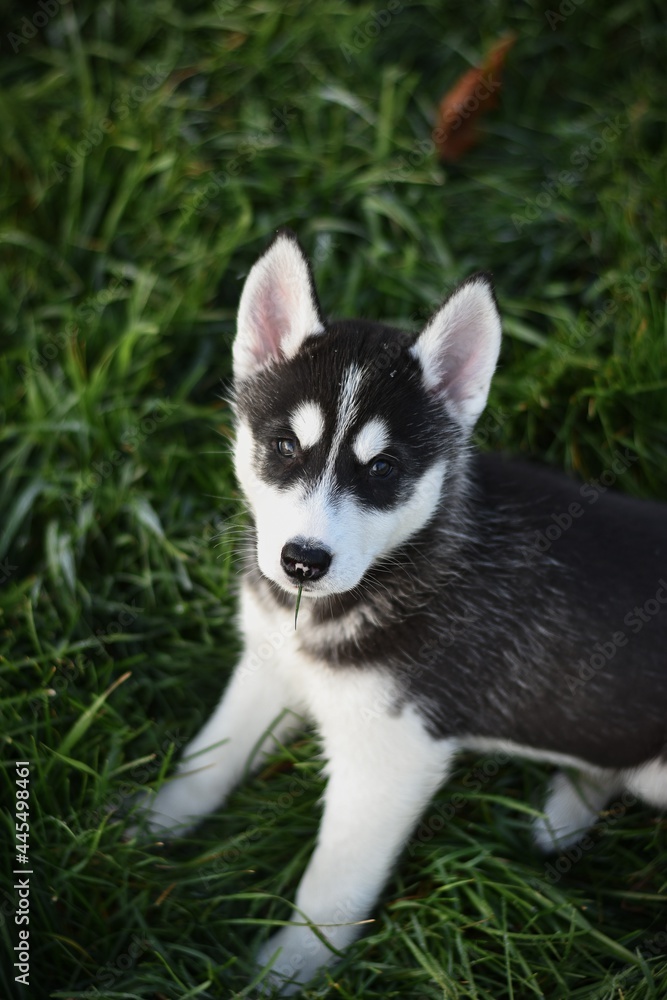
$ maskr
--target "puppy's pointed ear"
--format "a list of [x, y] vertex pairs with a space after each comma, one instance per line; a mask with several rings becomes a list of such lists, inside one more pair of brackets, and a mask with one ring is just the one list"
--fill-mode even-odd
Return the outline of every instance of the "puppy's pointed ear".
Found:
[[451, 416], [466, 430], [471, 430], [486, 404], [491, 380], [498, 358], [501, 339], [501, 323], [489, 275], [475, 274], [460, 285], [434, 315], [417, 339], [411, 350], [422, 366], [424, 382], [428, 390], [441, 398]]
[[243, 380], [273, 360], [292, 357], [298, 350], [304, 339], [310, 335], [322, 333], [324, 329], [310, 266], [294, 233], [287, 229], [282, 229], [265, 252], [251, 268], [242, 291], [237, 320], [237, 333], [233, 347], [234, 376], [237, 381]]

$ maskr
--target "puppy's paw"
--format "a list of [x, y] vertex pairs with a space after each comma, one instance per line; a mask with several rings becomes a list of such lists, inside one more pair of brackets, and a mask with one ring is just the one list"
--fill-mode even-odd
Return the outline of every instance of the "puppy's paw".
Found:
[[199, 818], [197, 806], [185, 786], [187, 782], [176, 779], [164, 785], [158, 792], [147, 791], [139, 794], [132, 805], [132, 823], [126, 830], [125, 839], [153, 837], [157, 836], [161, 839], [174, 839], [184, 835], [193, 829]]
[[534, 825], [534, 838], [538, 847], [546, 853], [564, 850], [577, 843], [597, 820], [600, 812], [613, 793], [615, 784], [611, 781], [596, 780], [586, 775], [579, 774], [572, 778], [563, 772], [557, 772], [551, 782], [543, 817], [539, 817]]
[[268, 940], [260, 950], [257, 957], [257, 963], [262, 967], [271, 966], [271, 971], [262, 984], [263, 996], [293, 996], [300, 992], [304, 984], [309, 982], [323, 967], [333, 963], [340, 957], [329, 947], [306, 925], [302, 926], [290, 925], [282, 929]]

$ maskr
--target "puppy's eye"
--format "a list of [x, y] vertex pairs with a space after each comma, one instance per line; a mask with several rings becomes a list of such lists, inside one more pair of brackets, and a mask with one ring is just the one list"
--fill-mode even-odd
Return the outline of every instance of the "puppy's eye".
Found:
[[282, 438], [277, 440], [276, 445], [276, 449], [281, 456], [285, 458], [293, 458], [297, 452], [298, 442], [293, 438]]
[[378, 457], [371, 462], [369, 469], [369, 475], [378, 478], [387, 478], [393, 470], [392, 464], [387, 460], [381, 457]]

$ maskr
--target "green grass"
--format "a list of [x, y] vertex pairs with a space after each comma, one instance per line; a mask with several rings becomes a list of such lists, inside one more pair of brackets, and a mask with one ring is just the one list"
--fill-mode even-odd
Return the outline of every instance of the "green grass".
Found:
[[[271, 923], [289, 918], [289, 903], [315, 839], [321, 779], [314, 738], [299, 740], [183, 843], [160, 850], [126, 842], [111, 810], [161, 780], [224, 686], [239, 648], [234, 625], [235, 539], [242, 515], [229, 461], [230, 414], [221, 399], [230, 373], [230, 348], [241, 279], [275, 227], [290, 223], [313, 256], [326, 312], [417, 324], [462, 277], [477, 269], [493, 270], [506, 328], [502, 362], [479, 434], [482, 445], [537, 455], [588, 480], [600, 476], [619, 449], [636, 458], [616, 485], [627, 492], [667, 499], [667, 397], [664, 13], [657, 2], [584, 0], [552, 29], [538, 1], [404, 4], [374, 22], [387, 5], [230, 0], [219, 4], [81, 0], [44, 18], [36, 3], [2, 16], [1, 84], [0, 367], [0, 708], [4, 740], [0, 931], [3, 952], [0, 992], [4, 997], [209, 998], [254, 995], [252, 955]], [[329, 976], [329, 995], [342, 998], [656, 1000], [667, 996], [667, 901], [665, 820], [639, 805], [606, 818], [589, 849], [551, 869], [530, 847], [527, 810], [539, 803], [547, 769], [467, 759], [428, 811], [383, 895], [368, 933]], [[456, 166], [438, 166], [428, 140], [439, 97], [506, 30], [516, 31], [499, 108], [485, 117], [483, 142]], [[31, 990], [14, 983], [13, 803], [15, 760], [31, 760]]]

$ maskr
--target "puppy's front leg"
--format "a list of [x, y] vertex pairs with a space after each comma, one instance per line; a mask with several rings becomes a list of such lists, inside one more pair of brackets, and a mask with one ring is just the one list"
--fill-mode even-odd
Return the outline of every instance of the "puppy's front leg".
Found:
[[291, 690], [282, 651], [262, 661], [254, 650], [260, 643], [249, 644], [222, 698], [208, 721], [185, 749], [175, 777], [165, 783], [153, 801], [144, 805], [143, 811], [151, 831], [182, 833], [208, 813], [220, 807], [243, 775], [249, 763], [256, 769], [276, 743], [285, 739], [299, 724], [304, 707]]
[[317, 846], [299, 887], [292, 923], [273, 936], [260, 951], [259, 960], [264, 966], [279, 948], [270, 983], [281, 985], [283, 996], [298, 992], [299, 986], [284, 982], [293, 978], [297, 983], [307, 982], [320, 967], [336, 960], [336, 955], [307, 925], [313, 923], [336, 951], [346, 947], [364, 928], [358, 923], [367, 919], [400, 851], [434, 792], [445, 778], [454, 748], [450, 741], [431, 739], [413, 708], [404, 708], [399, 716], [387, 714], [370, 720], [359, 717], [352, 726], [350, 718], [322, 733], [329, 762], [324, 812]]

